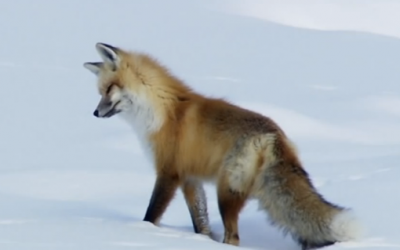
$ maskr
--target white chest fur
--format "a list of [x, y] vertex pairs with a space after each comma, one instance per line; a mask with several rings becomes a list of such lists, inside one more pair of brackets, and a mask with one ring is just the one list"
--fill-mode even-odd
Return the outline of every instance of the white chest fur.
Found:
[[133, 129], [138, 139], [142, 149], [147, 159], [154, 165], [154, 153], [153, 148], [149, 139], [150, 135], [156, 132], [161, 128], [163, 121], [163, 117], [157, 115], [154, 109], [149, 102], [149, 101], [143, 98], [131, 96], [132, 104], [131, 108], [127, 111], [121, 113], [120, 115]]

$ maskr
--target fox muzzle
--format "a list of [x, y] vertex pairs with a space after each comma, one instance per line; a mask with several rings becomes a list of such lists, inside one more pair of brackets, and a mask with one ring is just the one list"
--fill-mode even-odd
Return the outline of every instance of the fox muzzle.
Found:
[[110, 99], [106, 97], [102, 97], [96, 109], [93, 113], [94, 116], [100, 118], [108, 118], [120, 112], [121, 111], [116, 108], [119, 103], [119, 101], [115, 103], [113, 103]]

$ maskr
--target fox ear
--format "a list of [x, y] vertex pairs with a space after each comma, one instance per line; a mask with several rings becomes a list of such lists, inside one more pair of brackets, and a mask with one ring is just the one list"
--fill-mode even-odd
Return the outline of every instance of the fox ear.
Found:
[[113, 70], [115, 70], [118, 68], [120, 59], [118, 54], [118, 50], [117, 48], [107, 44], [101, 43], [97, 43], [96, 46], [96, 48], [98, 52], [106, 64], [107, 65]]
[[96, 75], [98, 75], [103, 64], [104, 63], [98, 62], [85, 62], [83, 66], [87, 69], [89, 70]]

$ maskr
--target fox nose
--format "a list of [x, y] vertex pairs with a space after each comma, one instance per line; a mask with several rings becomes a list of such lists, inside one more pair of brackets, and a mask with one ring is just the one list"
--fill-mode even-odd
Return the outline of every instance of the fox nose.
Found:
[[95, 117], [99, 117], [99, 113], [97, 109], [93, 112], [93, 114]]

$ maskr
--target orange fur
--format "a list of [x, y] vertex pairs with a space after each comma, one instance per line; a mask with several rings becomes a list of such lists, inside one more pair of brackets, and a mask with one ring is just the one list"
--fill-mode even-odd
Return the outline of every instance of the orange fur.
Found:
[[147, 149], [156, 170], [157, 179], [144, 220], [157, 224], [178, 187], [182, 188], [196, 232], [210, 235], [204, 190], [201, 185], [201, 181], [212, 181], [217, 183], [219, 208], [225, 229], [224, 243], [240, 245], [237, 222], [239, 214], [249, 197], [258, 199], [262, 208], [268, 211], [272, 221], [289, 233], [306, 249], [332, 244], [340, 240], [334, 237], [330, 227], [336, 215], [342, 213], [343, 209], [326, 201], [317, 193], [303, 168], [293, 144], [278, 125], [271, 119], [255, 112], [241, 108], [223, 99], [210, 98], [195, 92], [154, 59], [144, 54], [129, 52], [104, 44], [97, 44], [97, 48], [104, 61], [103, 63], [88, 63], [84, 65], [99, 76], [99, 91], [103, 98], [94, 115], [101, 117], [109, 117], [118, 113], [131, 123], [143, 145]]

